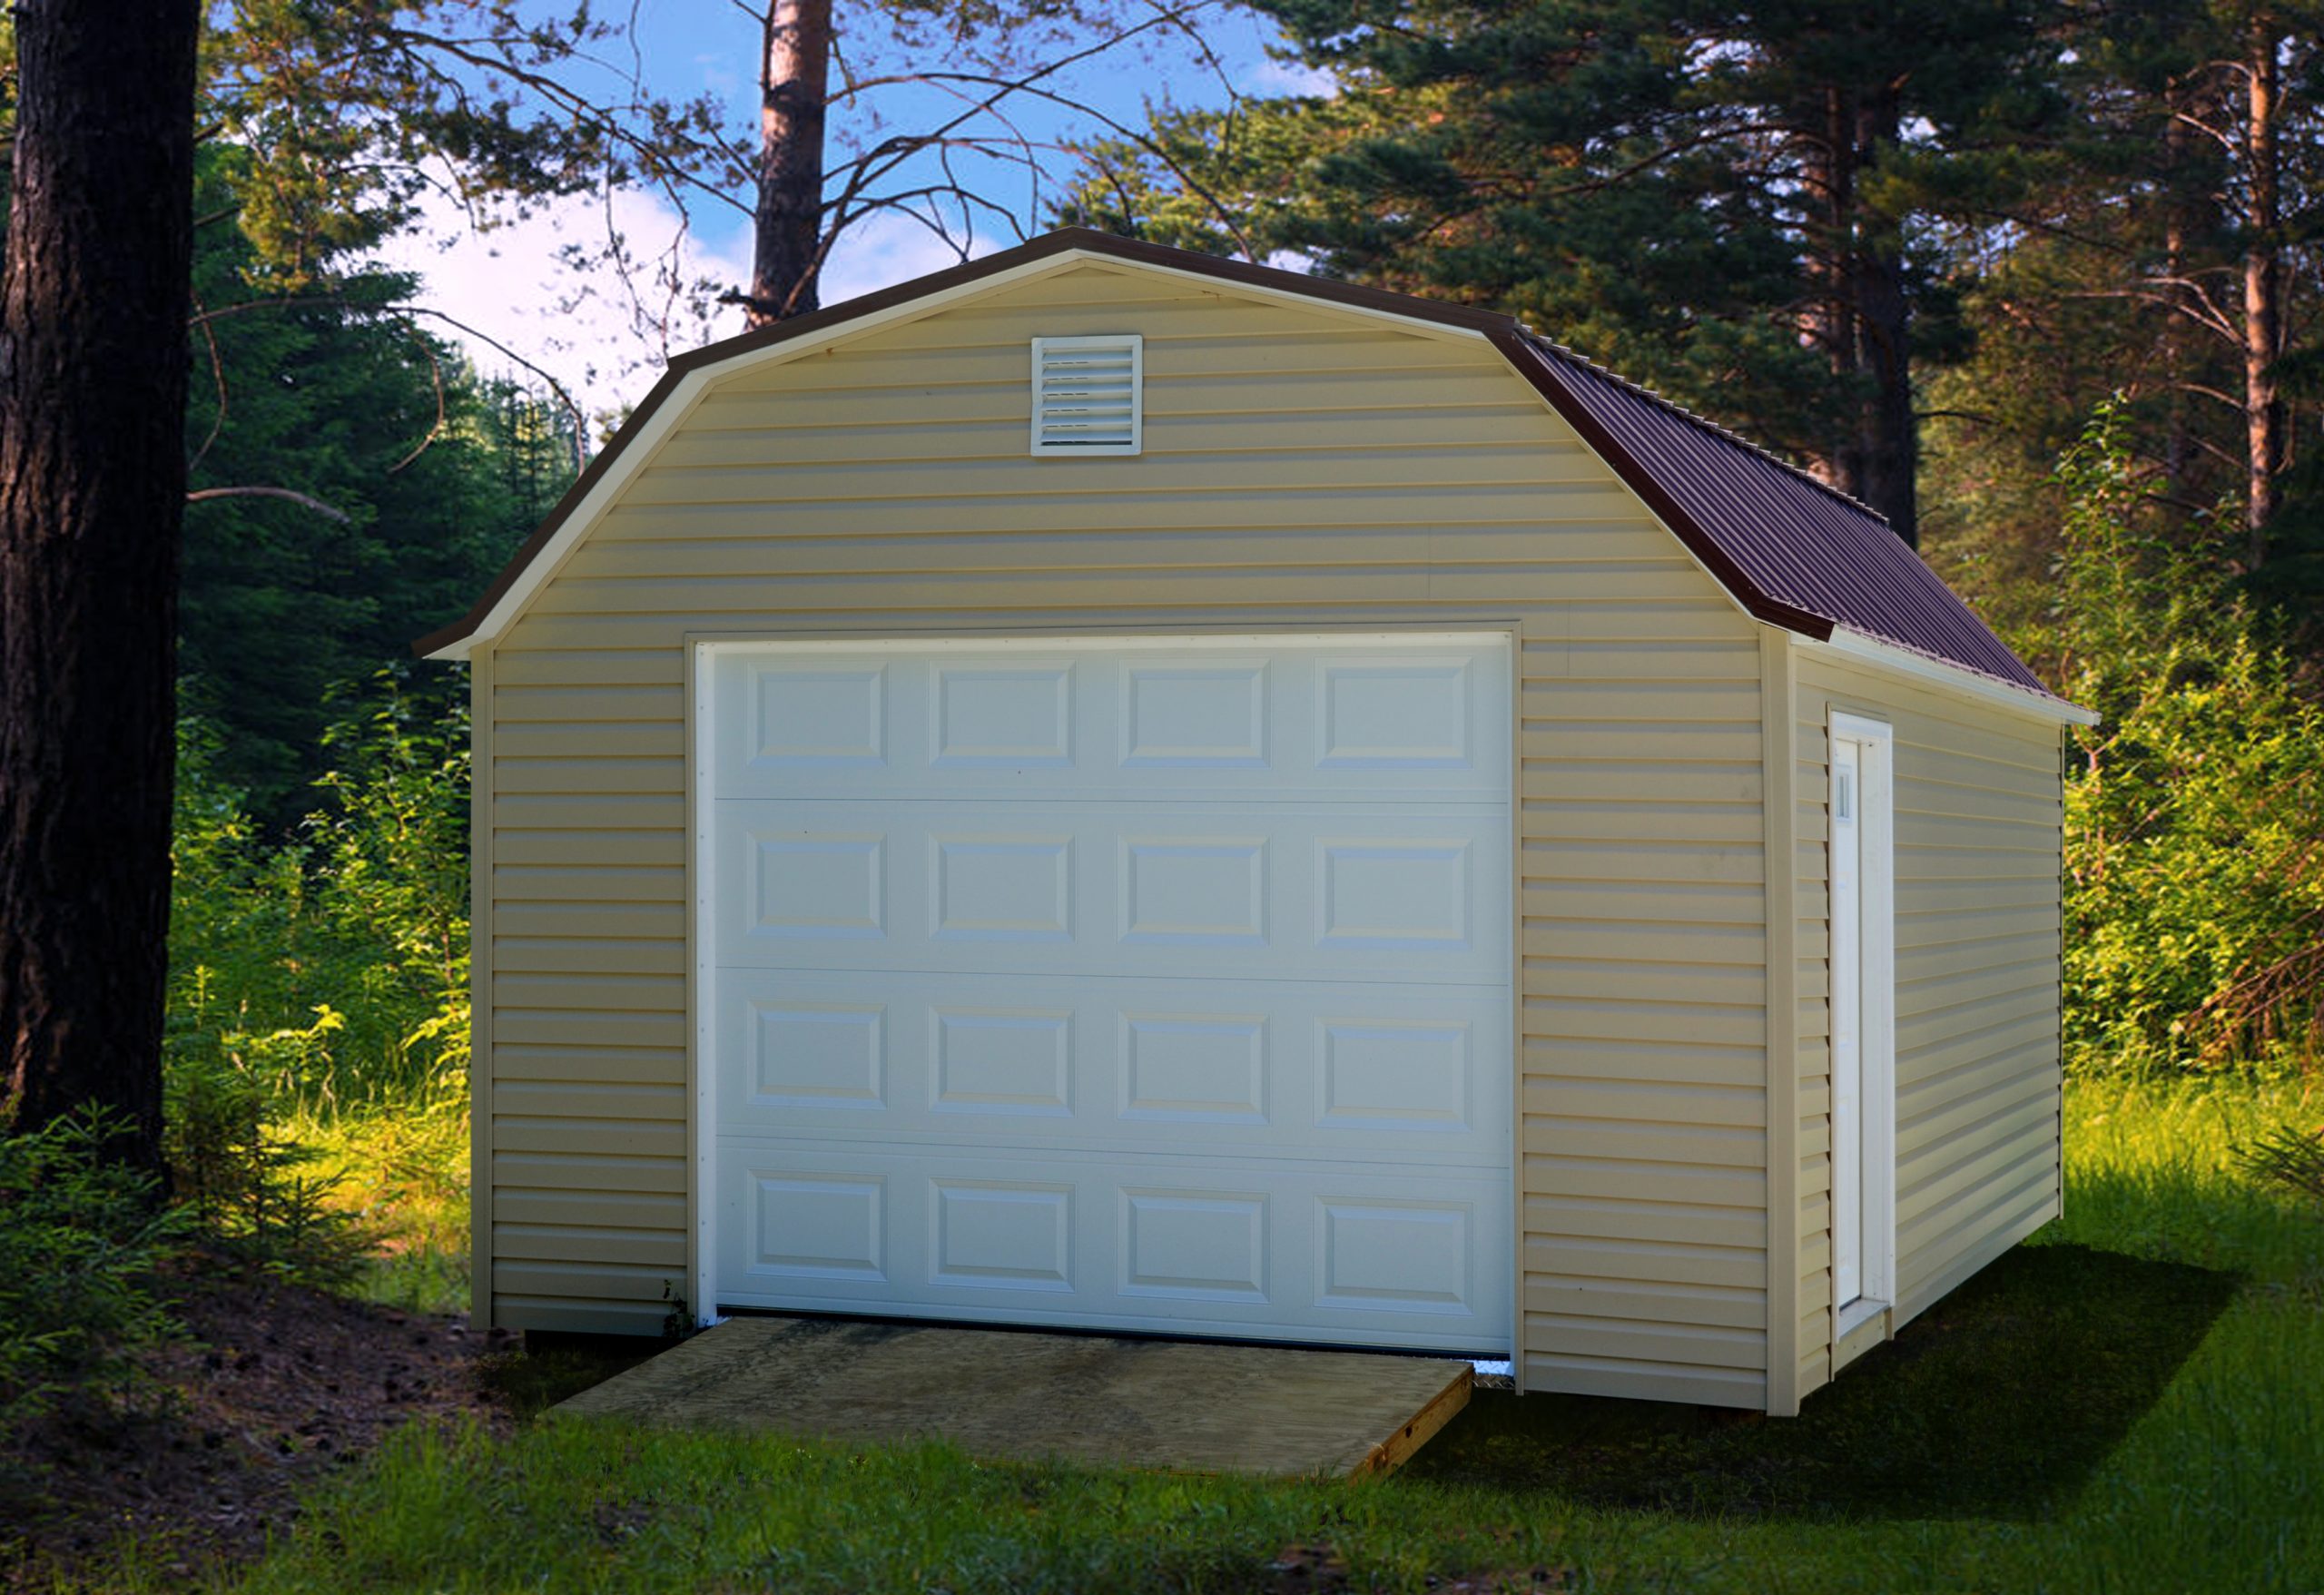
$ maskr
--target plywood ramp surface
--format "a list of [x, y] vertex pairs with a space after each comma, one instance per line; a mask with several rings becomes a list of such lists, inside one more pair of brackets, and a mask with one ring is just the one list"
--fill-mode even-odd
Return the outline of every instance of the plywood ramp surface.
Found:
[[1185, 1472], [1352, 1477], [1393, 1472], [1468, 1403], [1472, 1372], [1465, 1362], [1439, 1358], [763, 1316], [732, 1319], [561, 1404], [558, 1412], [675, 1426], [758, 1428], [856, 1442], [904, 1443], [942, 1438], [978, 1456], [1136, 1466]]

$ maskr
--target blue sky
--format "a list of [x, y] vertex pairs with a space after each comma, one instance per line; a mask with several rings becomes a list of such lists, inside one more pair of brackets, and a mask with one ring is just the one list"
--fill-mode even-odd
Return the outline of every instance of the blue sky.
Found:
[[[737, 310], [695, 313], [653, 282], [652, 261], [668, 255], [684, 279], [742, 282], [750, 259], [747, 214], [714, 198], [689, 203], [684, 218], [658, 193], [628, 192], [572, 198], [477, 236], [449, 202], [430, 208], [420, 227], [383, 251], [388, 261], [423, 276], [421, 300], [485, 335], [463, 338], [480, 369], [497, 373], [518, 366], [496, 342], [553, 374], [593, 413], [636, 400], [669, 354], [740, 329]], [[1011, 124], [1033, 147], [1037, 171], [961, 153], [959, 175], [1009, 215], [980, 220], [973, 250], [980, 253], [1014, 242], [1016, 226], [1037, 231], [1070, 159], [1044, 146], [1103, 134], [1101, 117], [1142, 127], [1151, 106], [1217, 107], [1235, 93], [1262, 96], [1320, 86], [1301, 69], [1270, 60], [1268, 26], [1249, 13], [1216, 0], [1198, 19], [1216, 67], [1183, 37], [1152, 34], [1048, 80], [1096, 115], [1020, 96], [1011, 101]], [[649, 88], [676, 100], [713, 94], [738, 133], [756, 127], [758, 29], [736, 0], [636, 0], [633, 12], [607, 11], [625, 24], [607, 54], [623, 69], [635, 58]], [[876, 215], [849, 231], [826, 268], [822, 297], [828, 304], [937, 269], [959, 258], [942, 239], [900, 215]], [[959, 93], [901, 83], [872, 90], [833, 113], [830, 141], [834, 155], [898, 134], [923, 131], [953, 113]], [[892, 76], [956, 63], [904, 49], [875, 14], [839, 0], [842, 46], [860, 76]], [[643, 265], [629, 288], [611, 271], [579, 275], [559, 259], [560, 249], [602, 241], [610, 227], [620, 231]], [[937, 174], [925, 158], [891, 183], [910, 188]], [[1032, 47], [1029, 59], [1048, 62], [1075, 47], [1069, 43]], [[1124, 15], [1147, 15], [1152, 0], [1116, 0]]]

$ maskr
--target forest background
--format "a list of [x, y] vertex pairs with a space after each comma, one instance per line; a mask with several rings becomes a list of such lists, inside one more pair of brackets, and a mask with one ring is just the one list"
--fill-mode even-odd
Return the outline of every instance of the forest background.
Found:
[[[760, 14], [763, 117], [738, 133], [715, 103], [659, 97], [622, 60], [625, 23], [499, 0], [239, 1], [209, 11], [199, 95], [190, 476], [180, 628], [180, 752], [167, 1051], [173, 1167], [195, 1194], [281, 1148], [355, 1180], [346, 1199], [396, 1235], [375, 1288], [422, 1306], [464, 1298], [467, 732], [458, 668], [410, 662], [407, 639], [458, 614], [561, 493], [609, 425], [562, 380], [416, 303], [414, 277], [379, 264], [443, 201], [480, 226], [573, 198], [605, 201], [603, 234], [568, 250], [576, 290], [619, 291], [640, 325], [732, 330], [809, 309], [847, 231], [901, 217], [957, 254], [1067, 221], [1502, 310], [1803, 464], [1879, 508], [2054, 687], [2106, 716], [2069, 750], [2065, 933], [2068, 1069], [2139, 1075], [2312, 1072], [2324, 1012], [2324, 5], [1934, 0], [1735, 7], [1659, 0], [1268, 0], [1243, 8], [1073, 0], [774, 4]], [[1137, 113], [1050, 89], [1088, 59], [1204, 61], [1204, 30], [1231, 25], [1271, 40], [1285, 95], [1155, 94]], [[751, 281], [707, 275], [682, 241], [625, 232], [615, 197], [652, 192], [673, 230], [723, 204], [754, 229]], [[934, 98], [875, 113], [873, 92], [900, 83]], [[804, 36], [819, 36], [826, 79], [801, 67]], [[1027, 95], [1048, 121], [1008, 120]]]

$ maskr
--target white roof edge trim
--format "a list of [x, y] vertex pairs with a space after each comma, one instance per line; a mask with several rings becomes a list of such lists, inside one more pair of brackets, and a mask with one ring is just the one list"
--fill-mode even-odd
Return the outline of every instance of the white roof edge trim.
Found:
[[477, 646], [492, 644], [559, 568], [573, 549], [681, 421], [690, 413], [713, 374], [706, 369], [685, 374], [664, 402], [649, 414], [625, 450], [625, 458], [597, 481], [507, 591], [501, 596], [469, 635], [425, 656], [433, 659], [465, 660]]
[[1182, 279], [1214, 293], [1244, 295], [1296, 309], [1396, 323], [1433, 336], [1483, 340], [1485, 333], [1367, 307], [1338, 304], [1295, 291], [1221, 281], [1214, 276], [1077, 248], [839, 321], [821, 334], [763, 349], [742, 351], [691, 370], [624, 449], [625, 458], [598, 481], [511, 587], [468, 635], [424, 656], [458, 662], [499, 635], [550, 578], [567, 555], [692, 409], [704, 387], [747, 367], [786, 363], [896, 322], [915, 319], [954, 302], [982, 296], [1027, 280], [1084, 263]]
[[2048, 723], [2095, 726], [2102, 719], [2094, 711], [1977, 674], [1970, 670], [1911, 651], [1860, 631], [1836, 625], [1828, 640], [1820, 641], [1792, 633], [1801, 647], [1828, 650], [1853, 660], [1873, 665], [1952, 694]]

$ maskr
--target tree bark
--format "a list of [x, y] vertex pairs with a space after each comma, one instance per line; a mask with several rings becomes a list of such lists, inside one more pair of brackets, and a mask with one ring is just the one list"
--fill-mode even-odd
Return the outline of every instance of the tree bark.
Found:
[[117, 1155], [159, 1170], [174, 731], [174, 648], [178, 545], [186, 474], [182, 438], [188, 363], [193, 97], [198, 7], [188, 0], [16, 0], [18, 77], [9, 226], [0, 276], [0, 1090], [19, 1127], [36, 1127], [85, 1103], [118, 1109], [133, 1127]]
[[[1892, 530], [1909, 546], [1917, 547], [1917, 428], [1913, 395], [1911, 305], [1905, 284], [1902, 238], [1893, 218], [1866, 212], [1860, 204], [1855, 222], [1856, 243], [1850, 264], [1859, 339], [1854, 360], [1866, 389], [1857, 414], [1856, 484], [1846, 489], [1886, 517]], [[1876, 89], [1858, 103], [1855, 130], [1859, 164], [1867, 164], [1898, 137], [1899, 109], [1894, 92]]]
[[759, 156], [753, 284], [744, 307], [748, 326], [763, 326], [817, 309], [829, 68], [832, 39], [832, 0], [769, 0], [764, 25], [762, 84], [762, 138]]
[[[2165, 117], [2162, 133], [2161, 176], [2163, 212], [2163, 269], [2166, 281], [2176, 285], [2188, 280], [2193, 239], [2210, 236], [2215, 229], [2201, 215], [2201, 192], [2194, 180], [2196, 151], [2189, 121], [2198, 114], [2198, 102], [2184, 78], [2173, 78], [2162, 94]], [[2191, 483], [2196, 463], [2195, 432], [2190, 397], [2184, 388], [2174, 383], [2168, 394], [2163, 438], [2164, 492], [2171, 502], [2185, 504], [2193, 500]], [[2172, 376], [2195, 370], [2199, 357], [2190, 330], [2180, 315], [2165, 317], [2161, 334], [2164, 371]]]
[[2242, 354], [2247, 446], [2246, 570], [2258, 570], [2266, 556], [2266, 530], [2278, 507], [2278, 481], [2286, 463], [2286, 416], [2274, 368], [2283, 350], [2285, 277], [2281, 258], [2280, 172], [2279, 143], [2280, 74], [2276, 29], [2265, 15], [2254, 15], [2247, 34], [2246, 214], [2244, 219]]
[[1810, 225], [1810, 300], [1805, 317], [1807, 338], [1821, 350], [1835, 376], [1857, 391], [1841, 428], [1818, 464], [1818, 476], [1885, 515], [1896, 534], [1910, 546], [1917, 544], [1915, 482], [1917, 439], [1912, 392], [1910, 304], [1904, 281], [1900, 245], [1887, 220], [1866, 212], [1857, 180], [1865, 166], [1897, 137], [1898, 110], [1894, 92], [1828, 85], [1810, 115], [1804, 117], [1802, 191]]

